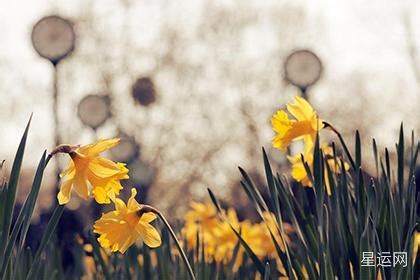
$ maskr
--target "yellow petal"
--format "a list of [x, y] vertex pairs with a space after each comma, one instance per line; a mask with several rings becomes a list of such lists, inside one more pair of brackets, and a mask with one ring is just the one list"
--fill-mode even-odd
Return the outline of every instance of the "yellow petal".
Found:
[[68, 167], [62, 172], [60, 173], [60, 177], [63, 177], [69, 174], [75, 170], [75, 166], [73, 160], [70, 160], [69, 163]]
[[282, 111], [277, 111], [275, 115], [272, 117], [271, 121], [273, 130], [281, 135], [285, 135], [283, 134], [288, 130], [291, 125], [292, 121], [290, 120], [289, 119], [286, 112]]
[[287, 148], [287, 147], [292, 140], [298, 139], [306, 135], [312, 135], [317, 132], [313, 130], [310, 122], [306, 121], [299, 121], [297, 122], [292, 122], [290, 126], [286, 129], [288, 130], [282, 132], [282, 134], [279, 133], [274, 139], [273, 142], [273, 146], [277, 148], [283, 149]]
[[420, 248], [420, 232], [416, 232], [414, 235], [413, 246], [413, 260], [414, 262], [417, 257], [418, 253], [418, 252]]
[[141, 208], [141, 205], [136, 201], [135, 197], [137, 194], [137, 190], [134, 188], [132, 188], [131, 191], [131, 195], [129, 199], [128, 198], [127, 208], [131, 210], [137, 210]]
[[136, 235], [131, 235], [127, 237], [127, 238], [123, 240], [121, 244], [122, 244], [119, 249], [120, 253], [124, 254], [129, 247], [135, 243], [138, 238], [138, 234], [134, 234]]
[[98, 187], [94, 187], [92, 191], [92, 193], [94, 196], [95, 201], [100, 204], [107, 204], [111, 202], [110, 198], [109, 198], [108, 194], [104, 188]]
[[87, 183], [87, 180], [85, 176], [82, 175], [84, 174], [76, 174], [75, 178], [74, 179], [74, 184], [75, 190], [80, 197], [86, 200], [89, 198], [89, 191]]
[[120, 198], [115, 198], [115, 200], [113, 201], [115, 205], [115, 209], [118, 211], [125, 212], [127, 212], [128, 209], [127, 209], [126, 205], [123, 200], [119, 199]]
[[304, 136], [304, 143], [305, 147], [304, 152], [304, 157], [307, 158], [312, 158], [313, 156], [315, 144], [315, 140], [316, 134], [310, 134]]
[[119, 138], [114, 138], [112, 139], [108, 139], [100, 140], [95, 143], [83, 146], [79, 148], [79, 152], [85, 155], [92, 156], [96, 155], [115, 146], [119, 144], [120, 140]]
[[93, 188], [92, 192], [96, 201], [101, 204], [106, 204], [111, 202], [116, 195], [118, 195], [123, 188], [120, 182], [120, 180], [128, 178], [128, 170], [125, 166], [125, 164], [117, 164], [120, 168], [120, 172], [113, 176], [105, 178], [100, 178], [95, 175], [91, 172], [88, 172], [88, 179], [91, 184]]
[[311, 105], [303, 98], [302, 97], [296, 96], [293, 103], [291, 103], [287, 104], [287, 109], [298, 121], [311, 120], [315, 113]]
[[72, 178], [64, 181], [61, 185], [60, 190], [57, 196], [58, 201], [60, 205], [66, 204], [70, 201], [71, 193], [71, 189], [73, 182], [73, 178]]
[[150, 212], [151, 213], [144, 213], [141, 217], [140, 221], [143, 223], [149, 223], [156, 219], [158, 217], [155, 214]]
[[103, 178], [107, 178], [115, 175], [119, 173], [120, 172], [120, 168], [117, 164], [110, 160], [104, 158], [96, 157], [89, 162], [88, 168], [92, 175], [96, 176], [98, 179]]
[[[304, 186], [310, 186], [312, 185], [307, 175], [305, 167], [302, 161], [301, 160], [301, 155], [297, 155], [293, 157], [288, 157], [289, 161], [293, 164], [292, 167], [292, 177], [299, 182]], [[304, 158], [304, 159], [308, 164], [310, 167], [312, 164], [312, 159], [311, 157], [309, 158]]]
[[149, 224], [139, 223], [136, 228], [137, 231], [140, 235], [146, 245], [152, 248], [155, 248], [161, 245], [161, 238], [158, 232], [153, 226]]

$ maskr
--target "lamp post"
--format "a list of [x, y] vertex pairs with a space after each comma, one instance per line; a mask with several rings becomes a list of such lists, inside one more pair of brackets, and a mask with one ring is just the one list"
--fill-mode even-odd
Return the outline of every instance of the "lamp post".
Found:
[[316, 54], [309, 50], [303, 49], [292, 52], [286, 59], [284, 66], [285, 75], [285, 79], [291, 84], [299, 88], [299, 89], [303, 98], [308, 99], [307, 89], [318, 81], [323, 71], [323, 67], [321, 61]]
[[[76, 37], [73, 27], [72, 22], [55, 15], [48, 16], [41, 19], [34, 25], [31, 36], [32, 44], [36, 52], [42, 57], [50, 61], [53, 66], [53, 84], [52, 101], [53, 125], [54, 143], [57, 147], [61, 142], [59, 128], [58, 105], [59, 97], [58, 74], [58, 64], [74, 50]], [[59, 168], [57, 160], [56, 162], [56, 167], [57, 175], [59, 172]]]

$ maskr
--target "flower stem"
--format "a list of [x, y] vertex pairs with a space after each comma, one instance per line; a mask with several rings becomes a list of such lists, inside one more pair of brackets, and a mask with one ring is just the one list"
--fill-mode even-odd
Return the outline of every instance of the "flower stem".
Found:
[[340, 132], [333, 126], [329, 123], [324, 121], [323, 123], [325, 128], [328, 128], [335, 133], [338, 137], [341, 143], [348, 158], [351, 164], [353, 169], [356, 170], [356, 165], [351, 155], [351, 154], [348, 149]]
[[169, 223], [161, 212], [153, 207], [152, 207], [148, 205], [143, 205], [140, 211], [144, 213], [151, 212], [155, 213], [163, 222], [169, 231], [179, 251], [184, 262], [187, 267], [188, 272], [191, 278], [191, 279], [195, 280], [196, 278], [187, 257], [178, 240], [175, 233]]

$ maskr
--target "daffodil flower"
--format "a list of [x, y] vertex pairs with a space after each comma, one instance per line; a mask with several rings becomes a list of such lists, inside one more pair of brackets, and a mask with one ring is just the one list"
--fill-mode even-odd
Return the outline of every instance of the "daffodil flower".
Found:
[[296, 119], [289, 119], [287, 112], [283, 110], [278, 111], [272, 118], [272, 128], [277, 134], [272, 141], [273, 147], [283, 150], [286, 149], [291, 141], [301, 139], [307, 136], [314, 142], [318, 130], [323, 127], [322, 121], [318, 117], [316, 113], [308, 102], [303, 98], [296, 96], [293, 103], [287, 104], [287, 111]]
[[119, 143], [119, 139], [113, 139], [101, 140], [93, 144], [86, 145], [79, 148], [66, 145], [57, 148], [53, 153], [62, 152], [68, 153], [71, 158], [69, 165], [59, 176], [63, 178], [57, 198], [60, 205], [68, 203], [70, 200], [72, 189], [74, 189], [78, 196], [84, 199], [88, 199], [92, 194], [98, 203], [110, 203], [110, 196], [118, 195], [122, 187], [119, 180], [128, 179], [128, 170], [123, 163], [116, 163], [110, 160], [97, 156], [101, 153], [115, 146]]
[[151, 212], [143, 212], [140, 210], [144, 207], [138, 203], [135, 199], [137, 192], [133, 187], [131, 191], [131, 196], [128, 201], [127, 206], [120, 198], [111, 198], [111, 199], [115, 205], [115, 210], [102, 215], [100, 219], [95, 222], [94, 227], [94, 232], [99, 234], [100, 236], [98, 240], [101, 246], [114, 252], [118, 251], [124, 253], [133, 244], [138, 240], [142, 240], [149, 247], [154, 248], [161, 245], [161, 238], [157, 230], [150, 224], [158, 216]]
[[217, 215], [217, 210], [212, 203], [208, 203], [192, 202], [190, 205], [191, 209], [185, 215], [185, 224], [183, 228], [182, 232], [187, 242], [188, 249], [192, 249], [200, 246], [200, 244], [196, 244], [197, 242], [197, 232], [200, 236], [200, 242], [204, 244], [206, 251], [205, 249], [206, 258], [212, 257], [212, 253], [209, 248], [213, 248], [214, 240], [212, 235], [212, 231], [220, 222]]
[[92, 193], [96, 201], [101, 204], [108, 204], [111, 202], [110, 197], [112, 197], [119, 194], [119, 193], [123, 188], [119, 180], [127, 179], [129, 178], [128, 173], [129, 170], [125, 167], [127, 165], [122, 163], [116, 163], [120, 168], [119, 172], [113, 176], [106, 178], [99, 178], [97, 182], [93, 186]]
[[414, 263], [417, 257], [420, 247], [420, 232], [415, 232], [414, 236], [413, 245], [413, 263]]
[[[302, 161], [302, 155], [303, 155], [303, 159], [308, 165], [311, 170], [313, 165], [313, 148], [306, 149], [304, 154], [299, 154], [294, 156], [288, 157], [289, 160], [292, 164], [292, 176], [295, 180], [299, 182], [304, 186], [308, 187], [312, 187], [312, 183], [307, 176], [306, 170]], [[321, 148], [325, 159], [332, 173], [340, 174], [342, 169], [338, 166], [339, 162], [336, 162], [332, 156], [334, 156], [332, 148], [330, 146], [322, 145]], [[324, 170], [324, 175], [326, 188], [328, 195], [331, 195], [331, 190], [328, 178], [328, 173], [326, 167]], [[348, 163], [344, 162], [344, 168], [346, 171], [350, 169]]]

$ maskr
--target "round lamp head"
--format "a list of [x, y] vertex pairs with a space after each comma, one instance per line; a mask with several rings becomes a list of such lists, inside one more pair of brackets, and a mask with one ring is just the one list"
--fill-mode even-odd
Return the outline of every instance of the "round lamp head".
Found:
[[106, 120], [111, 116], [110, 105], [110, 101], [108, 95], [88, 95], [81, 100], [78, 106], [78, 114], [79, 118], [82, 122], [84, 124], [92, 128], [92, 129], [96, 129], [105, 123]]
[[136, 80], [132, 87], [132, 96], [135, 101], [141, 105], [146, 106], [148, 106], [153, 103], [156, 99], [156, 95], [154, 86], [153, 82], [150, 78], [146, 77], [144, 77]]
[[134, 137], [128, 135], [122, 132], [120, 132], [116, 138], [120, 138], [120, 143], [112, 149], [111, 148], [110, 152], [114, 161], [120, 162], [129, 163], [133, 161], [138, 158], [139, 154], [139, 146], [136, 142], [134, 138]]
[[285, 64], [285, 77], [287, 81], [296, 86], [303, 89], [316, 83], [320, 77], [322, 72], [322, 64], [319, 58], [312, 52], [308, 50], [298, 50], [289, 55], [286, 59]]
[[47, 16], [38, 21], [33, 28], [31, 37], [33, 46], [39, 55], [49, 60], [55, 64], [68, 55], [73, 51], [75, 43], [75, 35], [72, 24], [69, 21], [57, 16]]

